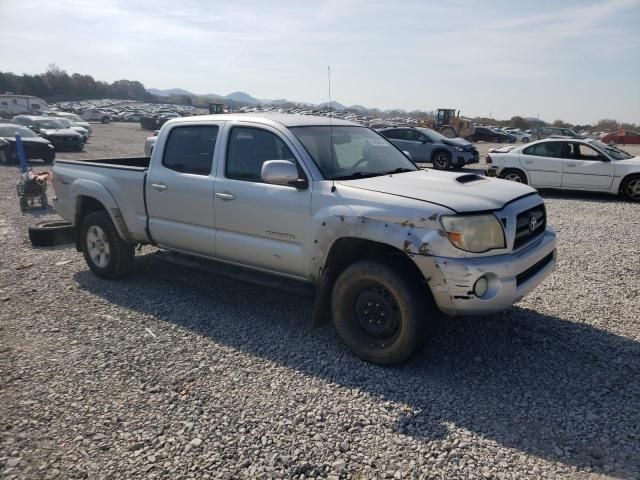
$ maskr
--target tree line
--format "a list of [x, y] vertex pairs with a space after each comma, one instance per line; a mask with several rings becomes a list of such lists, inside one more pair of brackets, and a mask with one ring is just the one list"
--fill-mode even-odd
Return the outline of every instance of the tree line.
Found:
[[10, 92], [16, 94], [37, 96], [51, 102], [67, 100], [94, 99], [107, 98], [128, 99], [144, 101], [156, 101], [155, 96], [149, 93], [141, 82], [128, 80], [119, 80], [112, 83], [96, 80], [90, 75], [75, 73], [70, 75], [53, 63], [45, 73], [32, 75], [27, 74], [17, 75], [13, 73], [0, 71], [0, 93]]

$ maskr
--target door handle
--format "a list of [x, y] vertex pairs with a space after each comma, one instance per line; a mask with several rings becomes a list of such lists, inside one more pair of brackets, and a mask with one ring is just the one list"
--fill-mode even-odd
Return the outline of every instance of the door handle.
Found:
[[150, 185], [153, 186], [151, 187], [158, 191], [163, 191], [167, 189], [169, 187], [165, 186], [167, 185], [154, 183]]
[[573, 167], [576, 166], [576, 163], [567, 163], [567, 166]]
[[215, 195], [216, 197], [226, 201], [235, 199], [235, 197], [233, 194], [229, 193], [216, 193]]

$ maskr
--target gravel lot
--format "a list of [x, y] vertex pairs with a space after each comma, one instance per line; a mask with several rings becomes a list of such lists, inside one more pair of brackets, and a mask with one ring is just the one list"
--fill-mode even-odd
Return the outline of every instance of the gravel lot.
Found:
[[[488, 318], [438, 319], [426, 351], [401, 368], [383, 368], [367, 364], [347, 353], [330, 326], [315, 330], [310, 327], [312, 301], [164, 263], [149, 247], [139, 252], [135, 276], [115, 283], [96, 279], [73, 248], [31, 249], [26, 232], [27, 225], [56, 216], [53, 211], [20, 214], [14, 188], [18, 175], [15, 167], [0, 167], [0, 471], [1, 478], [198, 478], [397, 478], [510, 478], [640, 478], [640, 253], [638, 249], [640, 206], [603, 195], [544, 193], [550, 219], [559, 235], [559, 269], [545, 283], [514, 308]], [[61, 159], [141, 154], [146, 133], [133, 124], [96, 125], [85, 153], [60, 155]], [[490, 144], [479, 144], [483, 156]]]

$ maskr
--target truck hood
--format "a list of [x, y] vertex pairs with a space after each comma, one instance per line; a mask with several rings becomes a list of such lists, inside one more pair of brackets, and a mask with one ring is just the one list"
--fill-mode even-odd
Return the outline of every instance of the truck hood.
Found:
[[508, 203], [516, 199], [536, 192], [533, 188], [519, 183], [498, 179], [484, 177], [471, 173], [460, 173], [442, 172], [434, 170], [420, 170], [413, 172], [344, 181], [338, 183], [354, 188], [438, 204], [458, 212], [474, 212], [501, 209]]

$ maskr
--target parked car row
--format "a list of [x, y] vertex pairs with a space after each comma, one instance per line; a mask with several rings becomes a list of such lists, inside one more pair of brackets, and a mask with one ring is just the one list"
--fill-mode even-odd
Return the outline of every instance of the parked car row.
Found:
[[177, 117], [194, 115], [197, 110], [193, 107], [188, 105], [160, 104], [141, 102], [129, 100], [103, 99], [99, 100], [90, 100], [59, 102], [52, 108], [52, 114], [57, 115], [64, 112], [71, 113], [78, 115], [83, 119], [89, 121], [98, 121], [104, 123], [108, 123], [112, 121], [123, 121], [138, 122], [147, 117], [158, 117], [177, 118]]
[[82, 151], [90, 135], [90, 131], [65, 117], [22, 115], [17, 115], [10, 121], [0, 121], [0, 164], [18, 163], [15, 134], [20, 134], [24, 148], [25, 154], [28, 160], [39, 159], [47, 163], [53, 162], [56, 151], [66, 150], [77, 151]]

